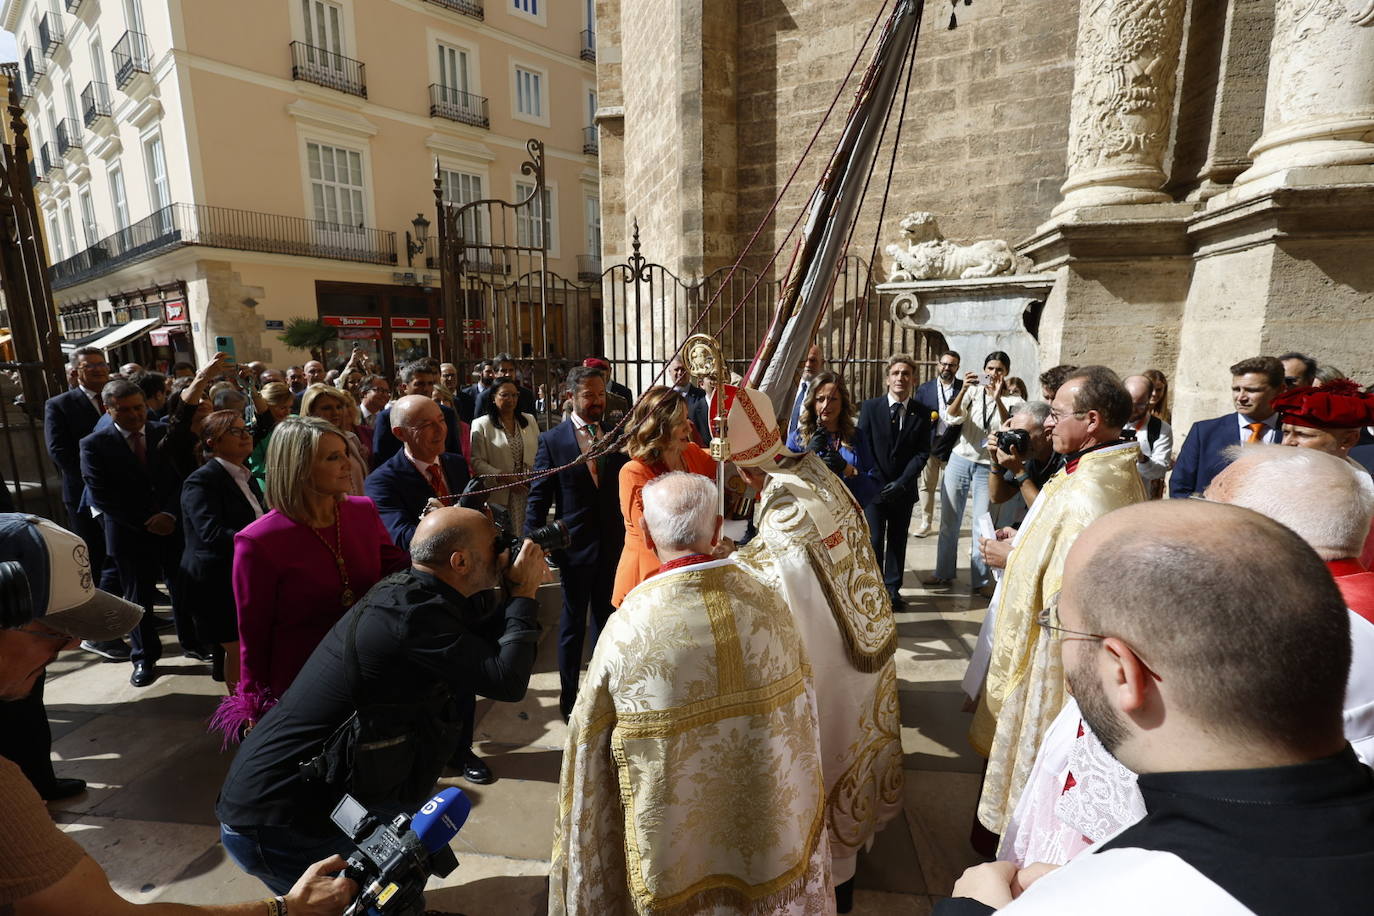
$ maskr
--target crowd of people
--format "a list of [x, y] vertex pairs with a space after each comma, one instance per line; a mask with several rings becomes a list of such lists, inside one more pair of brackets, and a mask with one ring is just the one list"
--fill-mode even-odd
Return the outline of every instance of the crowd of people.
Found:
[[[466, 386], [456, 365], [420, 358], [385, 379], [360, 349], [331, 369], [316, 359], [281, 371], [218, 354], [200, 370], [178, 365], [170, 377], [129, 364], [112, 374], [103, 351], [80, 347], [70, 355], [71, 390], [48, 401], [44, 424], [71, 531], [7, 515], [16, 544], [57, 557], [56, 538], [84, 543], [81, 595], [65, 610], [36, 584], [27, 614], [5, 615], [0, 636], [28, 633], [50, 657], [67, 644], [129, 666], [135, 688], [156, 682], [164, 632], [226, 686], [213, 724], [236, 754], [216, 806], [225, 850], [294, 912], [326, 912], [350, 886], [330, 877], [349, 845], [327, 818], [344, 788], [383, 811], [406, 811], [448, 767], [476, 785], [495, 777], [471, 746], [476, 696], [516, 701], [527, 689], [539, 630], [533, 597], [555, 567], [561, 584], [559, 714], [570, 724], [550, 885], [551, 913], [649, 912], [690, 902], [744, 912], [848, 912], [858, 855], [902, 805], [902, 758], [895, 677], [896, 613], [906, 609], [908, 539], [938, 533], [935, 567], [918, 579], [928, 592], [950, 592], [959, 576], [961, 528], [971, 528], [967, 589], [991, 602], [965, 679], [972, 745], [987, 761], [972, 840], [994, 862], [969, 871], [937, 912], [1086, 911], [1120, 879], [1154, 909], [1272, 913], [1318, 889], [1337, 913], [1374, 889], [1349, 863], [1374, 864], [1374, 776], [1362, 765], [1374, 744], [1374, 434], [1374, 395], [1302, 353], [1242, 360], [1229, 368], [1234, 412], [1196, 423], [1177, 446], [1164, 374], [1062, 364], [1040, 374], [1036, 400], [1000, 350], [965, 371], [959, 353], [941, 352], [929, 380], [907, 354], [886, 361], [884, 393], [859, 401], [814, 345], [782, 398], [693, 378], [676, 357], [640, 397], [614, 381], [608, 361], [591, 355], [555, 389], [529, 386], [508, 354], [477, 363]], [[53, 772], [39, 668], [6, 684], [4, 756], [50, 801], [85, 789]], [[711, 443], [726, 418], [728, 473], [746, 511], [727, 537]], [[1292, 835], [1311, 843], [1310, 855], [1285, 848]]]

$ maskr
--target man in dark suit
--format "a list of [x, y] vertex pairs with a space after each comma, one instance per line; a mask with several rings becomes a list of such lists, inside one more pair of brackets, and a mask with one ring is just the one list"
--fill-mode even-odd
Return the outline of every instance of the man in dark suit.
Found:
[[478, 380], [466, 389], [473, 401], [475, 410], [476, 401], [486, 389], [490, 387], [496, 377], [496, 366], [493, 360], [484, 359], [477, 362], [474, 367], [478, 376]]
[[787, 435], [789, 441], [795, 433], [799, 423], [800, 412], [810, 389], [811, 380], [826, 368], [826, 362], [820, 351], [819, 347], [813, 344], [809, 349], [801, 367], [801, 376], [788, 420]]
[[402, 447], [367, 476], [364, 493], [374, 502], [383, 521], [397, 546], [407, 551], [425, 505], [430, 499], [454, 496], [461, 493], [469, 481], [469, 470], [462, 455], [444, 451], [447, 437], [446, 420], [439, 404], [427, 396], [407, 395], [393, 404], [387, 416]]
[[507, 354], [500, 354], [495, 361], [496, 367], [492, 382], [476, 397], [474, 405], [474, 416], [486, 416], [490, 399], [495, 389], [494, 380], [508, 378], [515, 382], [518, 390], [517, 411], [535, 416], [537, 410], [535, 393], [518, 382], [517, 368], [513, 359]]
[[887, 368], [888, 394], [862, 402], [857, 434], [865, 439], [876, 466], [870, 473], [882, 487], [878, 496], [865, 510], [875, 553], [883, 570], [884, 584], [896, 610], [905, 605], [899, 593], [904, 572], [908, 531], [918, 493], [919, 478], [929, 458], [931, 439], [929, 412], [912, 398], [916, 366], [913, 357], [898, 354], [889, 360]]
[[1271, 404], [1285, 389], [1283, 362], [1273, 357], [1252, 357], [1231, 366], [1232, 384], [1231, 389], [1236, 411], [1219, 417], [1195, 423], [1189, 431], [1181, 449], [1170, 480], [1170, 497], [1187, 498], [1193, 494], [1204, 492], [1211, 481], [1228, 463], [1224, 453], [1231, 445], [1257, 443], [1279, 443], [1282, 439], [1280, 417]]
[[[435, 387], [440, 377], [437, 361], [429, 358], [423, 358], [407, 364], [400, 370], [400, 381], [405, 387], [404, 394], [432, 398]], [[402, 443], [394, 434], [389, 408], [381, 411], [377, 418], [374, 429], [372, 467], [376, 468], [401, 450]], [[461, 455], [458, 417], [452, 408], [439, 404], [447, 428], [443, 451]]]
[[465, 423], [471, 424], [475, 416], [475, 398], [469, 387], [461, 386], [459, 382], [458, 369], [454, 363], [440, 363], [440, 381], [444, 388], [452, 393], [458, 417]]
[[587, 357], [583, 362], [584, 367], [601, 370], [606, 381], [608, 395], [613, 395], [625, 401], [628, 407], [634, 403], [634, 396], [628, 387], [616, 381], [613, 376], [613, 368], [610, 362], [603, 357]]
[[688, 408], [688, 416], [699, 438], [699, 444], [705, 446], [710, 442], [711, 436], [709, 425], [709, 400], [705, 390], [692, 384], [686, 367], [680, 357], [676, 357], [668, 365], [666, 371], [669, 386], [686, 399]]
[[[586, 463], [580, 463], [534, 482], [527, 505], [526, 535], [547, 522], [548, 509], [569, 528], [571, 546], [552, 555], [560, 571], [563, 593], [558, 655], [561, 680], [560, 711], [566, 721], [576, 698], [589, 612], [592, 620], [590, 638], [593, 648], [613, 609], [611, 599], [617, 565], [624, 545], [624, 523], [618, 499], [618, 474], [628, 458], [618, 451]], [[598, 444], [612, 428], [602, 420], [605, 407], [605, 379], [599, 370], [577, 366], [568, 374], [567, 385], [572, 397], [573, 415], [541, 435], [533, 468], [537, 471], [568, 465]]]
[[[48, 450], [62, 477], [62, 492], [70, 529], [86, 542], [92, 570], [99, 578], [99, 588], [118, 594], [120, 589], [114, 565], [108, 562], [103, 525], [82, 503], [84, 487], [80, 464], [80, 441], [92, 432], [105, 410], [99, 393], [109, 380], [110, 372], [103, 350], [92, 347], [82, 347], [72, 351], [68, 365], [76, 377], [76, 387], [47, 400], [45, 407], [45, 437]], [[121, 638], [102, 643], [83, 643], [83, 648], [112, 660], [129, 659], [129, 648]]]
[[963, 383], [958, 375], [961, 359], [957, 351], [947, 350], [940, 355], [937, 366], [937, 376], [923, 384], [915, 391], [916, 402], [929, 410], [934, 417], [932, 424], [931, 454], [922, 475], [921, 486], [924, 496], [921, 502], [921, 521], [915, 533], [916, 537], [924, 537], [930, 532], [934, 518], [934, 508], [944, 467], [960, 435], [960, 427], [947, 424], [939, 417], [958, 393]]
[[172, 593], [173, 614], [183, 647], [195, 648], [194, 630], [183, 601], [179, 600], [179, 569], [182, 535], [179, 524], [181, 479], [157, 447], [168, 430], [165, 424], [148, 422], [143, 394], [135, 384], [115, 379], [102, 388], [102, 400], [114, 423], [85, 437], [80, 444], [81, 471], [92, 507], [101, 514], [108, 550], [117, 568], [125, 599], [144, 607], [145, 614], [137, 629], [131, 632], [133, 671], [129, 682], [139, 688], [156, 681], [156, 664], [162, 652], [153, 614], [158, 576], [163, 575]]

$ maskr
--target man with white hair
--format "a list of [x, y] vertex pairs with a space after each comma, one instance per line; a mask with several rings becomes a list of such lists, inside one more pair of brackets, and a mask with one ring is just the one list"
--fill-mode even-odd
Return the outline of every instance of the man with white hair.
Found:
[[895, 661], [896, 621], [861, 509], [842, 481], [812, 451], [796, 456], [782, 448], [771, 402], [760, 392], [745, 388], [736, 392], [726, 420], [732, 461], [761, 493], [754, 515], [759, 533], [734, 557], [784, 600], [802, 635], [815, 678], [827, 803], [826, 816], [838, 912], [850, 911], [858, 855], [884, 825], [902, 810], [904, 777]]
[[653, 479], [642, 491], [645, 534], [663, 566], [631, 592], [603, 630], [573, 709], [562, 767], [559, 814], [550, 873], [550, 914], [612, 915], [666, 911], [687, 913], [804, 914], [833, 912], [829, 848], [824, 819], [826, 801], [810, 669], [802, 639], [782, 598], [729, 559], [713, 559], [722, 526], [714, 483], [698, 475], [675, 471]]
[[[1343, 712], [1344, 735], [1364, 762], [1374, 762], [1374, 576], [1357, 558], [1374, 514], [1374, 483], [1364, 471], [1322, 451], [1261, 444], [1236, 447], [1233, 461], [1209, 484], [1206, 499], [1248, 508], [1287, 526], [1312, 547], [1335, 579], [1349, 610], [1353, 656]], [[1035, 862], [1062, 863], [1142, 817], [1146, 810], [1136, 786], [1136, 775], [1113, 759], [1083, 720], [1076, 701], [1070, 700], [1047, 734], [1005, 836], [999, 858], [1023, 865]]]

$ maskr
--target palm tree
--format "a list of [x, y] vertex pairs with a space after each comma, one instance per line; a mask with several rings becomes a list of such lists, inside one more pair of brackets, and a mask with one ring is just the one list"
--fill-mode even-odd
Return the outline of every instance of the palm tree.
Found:
[[279, 340], [291, 348], [308, 350], [314, 360], [323, 361], [323, 345], [339, 337], [337, 329], [314, 318], [294, 318], [287, 321], [284, 332], [278, 336]]

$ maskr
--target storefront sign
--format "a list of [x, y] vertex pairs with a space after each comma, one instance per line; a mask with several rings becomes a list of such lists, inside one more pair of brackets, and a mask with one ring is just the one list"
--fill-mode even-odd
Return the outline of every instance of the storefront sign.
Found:
[[149, 340], [153, 346], [162, 347], [166, 347], [170, 346], [170, 335], [168, 330], [164, 329], [156, 329], [149, 332]]
[[369, 328], [382, 329], [382, 317], [351, 316], [340, 316], [326, 315], [321, 317], [322, 322], [327, 325], [340, 328]]
[[339, 329], [338, 338], [344, 340], [354, 340], [381, 339], [382, 333], [381, 328], [359, 328], [345, 327]]
[[268, 319], [264, 321], [265, 330], [272, 331], [285, 331], [285, 320], [280, 320]]
[[431, 319], [426, 317], [391, 317], [391, 326], [393, 330], [402, 330], [425, 331], [429, 330], [431, 326]]
[[186, 307], [184, 301], [178, 300], [169, 300], [164, 304], [165, 314], [165, 320], [169, 323], [186, 323], [188, 319]]

